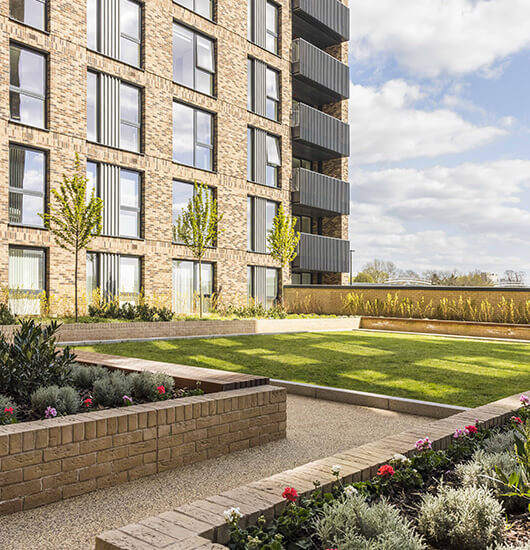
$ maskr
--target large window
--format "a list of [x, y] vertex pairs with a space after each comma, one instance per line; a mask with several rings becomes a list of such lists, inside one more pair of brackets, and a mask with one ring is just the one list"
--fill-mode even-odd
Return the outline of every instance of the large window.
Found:
[[87, 199], [91, 196], [92, 192], [103, 199], [103, 211], [102, 235], [136, 238], [140, 238], [141, 198], [141, 176], [138, 172], [121, 168], [115, 165], [101, 164], [89, 161], [87, 165]]
[[213, 115], [205, 111], [200, 110], [178, 102], [173, 102], [173, 160], [178, 163], [206, 170], [213, 170]]
[[98, 75], [93, 72], [88, 72], [87, 75], [87, 139], [94, 141], [99, 141], [99, 111], [98, 107], [99, 101], [99, 94]]
[[279, 118], [279, 107], [280, 103], [279, 90], [279, 74], [277, 71], [267, 67], [266, 72], [266, 117], [277, 121]]
[[267, 200], [259, 197], [248, 197], [247, 210], [248, 251], [263, 253], [268, 253], [267, 239], [268, 233], [273, 227], [273, 220], [276, 215], [278, 206], [276, 202]]
[[279, 72], [261, 61], [253, 58], [248, 58], [248, 88], [247, 107], [250, 111], [278, 122], [280, 114], [280, 83]]
[[247, 177], [249, 181], [273, 187], [280, 187], [280, 180], [281, 154], [279, 137], [268, 133], [263, 130], [255, 128], [248, 128], [247, 135]]
[[266, 6], [266, 49], [273, 53], [278, 53], [279, 20], [279, 8], [274, 2], [267, 1]]
[[129, 303], [135, 303], [139, 297], [140, 291], [140, 258], [132, 256], [119, 256], [119, 290], [120, 304]]
[[304, 169], [308, 170], [312, 170], [312, 165], [311, 161], [304, 159], [293, 157], [292, 161], [292, 165], [293, 169], [301, 168]]
[[212, 0], [175, 0], [176, 3], [183, 6], [188, 9], [204, 17], [209, 19], [213, 19], [213, 13]]
[[279, 187], [279, 169], [281, 165], [280, 146], [279, 138], [269, 134], [266, 138], [266, 148], [267, 152], [266, 169], [266, 185], [273, 187]]
[[173, 30], [173, 80], [179, 84], [183, 85], [209, 95], [213, 95], [214, 91], [214, 77], [215, 71], [214, 48], [214, 41], [178, 23], [174, 23]]
[[10, 118], [15, 121], [37, 127], [44, 128], [46, 124], [46, 55], [27, 48], [11, 44], [10, 49]]
[[8, 277], [9, 297], [9, 308], [14, 314], [23, 315], [39, 315], [41, 312], [41, 299], [42, 295], [45, 290], [45, 253], [44, 249], [32, 248], [9, 247]]
[[309, 272], [302, 272], [298, 273], [292, 273], [292, 284], [297, 285], [311, 285], [312, 283], [312, 274]]
[[141, 5], [134, 0], [116, 0], [118, 6], [113, 2], [103, 2], [99, 0], [87, 0], [87, 46], [91, 49], [134, 66], [139, 67], [141, 63]]
[[40, 30], [46, 30], [46, 0], [10, 0], [10, 17], [25, 24]]
[[[173, 260], [173, 311], [176, 313], [194, 313], [200, 310], [200, 306], [199, 263], [194, 261]], [[203, 305], [203, 313], [209, 310], [213, 293], [213, 264], [209, 263], [202, 263], [201, 275], [202, 283]]]
[[279, 270], [274, 268], [269, 268], [258, 266], [248, 266], [247, 271], [247, 288], [249, 301], [263, 305], [267, 310], [275, 305], [278, 299], [279, 279]]
[[[175, 228], [177, 221], [178, 218], [188, 206], [189, 203], [195, 195], [195, 185], [191, 183], [175, 180], [173, 183], [172, 206], [172, 223]], [[207, 188], [210, 199], [214, 198], [214, 188]], [[175, 231], [174, 238], [175, 242], [179, 242], [178, 237]]]
[[43, 227], [43, 219], [38, 215], [44, 213], [45, 209], [46, 156], [45, 152], [17, 145], [10, 145], [9, 150], [9, 222], [28, 226]]
[[120, 147], [124, 149], [135, 151], [139, 151], [140, 131], [140, 91], [137, 87], [121, 82], [120, 87]]
[[308, 216], [294, 216], [295, 224], [295, 230], [298, 232], [311, 234], [313, 232], [312, 228], [313, 226], [312, 222], [312, 218]]
[[280, 10], [277, 4], [269, 0], [248, 0], [247, 6], [248, 34], [248, 40], [255, 43], [259, 46], [266, 49], [271, 52], [277, 54], [279, 50], [279, 16]]

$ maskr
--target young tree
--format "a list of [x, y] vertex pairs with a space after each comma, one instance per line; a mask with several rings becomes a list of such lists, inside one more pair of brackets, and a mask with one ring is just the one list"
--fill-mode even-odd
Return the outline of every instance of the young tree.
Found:
[[87, 247], [92, 238], [101, 234], [102, 226], [102, 215], [103, 201], [92, 192], [90, 197], [87, 197], [87, 184], [88, 180], [84, 171], [78, 154], [76, 152], [74, 173], [70, 178], [64, 174], [59, 189], [52, 189], [51, 193], [54, 203], [50, 202], [48, 212], [39, 214], [43, 220], [46, 228], [50, 230], [55, 240], [60, 247], [74, 254], [75, 262], [74, 284], [75, 288], [75, 319], [78, 320], [78, 268], [79, 252]]
[[[282, 270], [288, 267], [291, 262], [297, 257], [297, 248], [300, 238], [300, 233], [295, 231], [295, 219], [284, 212], [281, 202], [277, 212], [273, 220], [273, 225], [267, 236], [267, 242], [270, 254], [274, 259], [280, 263]], [[283, 308], [283, 278], [280, 273], [279, 284], [280, 304]]]
[[208, 247], [215, 246], [219, 232], [218, 226], [224, 215], [218, 213], [217, 202], [211, 190], [205, 185], [195, 182], [194, 195], [184, 210], [177, 218], [174, 228], [174, 235], [179, 242], [190, 249], [194, 257], [198, 260], [199, 268], [199, 290], [200, 316], [202, 319], [203, 311], [202, 268], [202, 260]]

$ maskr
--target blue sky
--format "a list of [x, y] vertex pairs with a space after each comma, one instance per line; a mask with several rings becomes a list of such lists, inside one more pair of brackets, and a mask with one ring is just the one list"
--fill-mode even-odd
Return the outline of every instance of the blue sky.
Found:
[[399, 267], [420, 272], [429, 269], [481, 270], [501, 275], [507, 269], [525, 271], [530, 282], [530, 78], [530, 0], [372, 0], [365, 2], [350, 0], [351, 22], [350, 62], [351, 74], [350, 117], [352, 152], [350, 164], [350, 180], [352, 184], [352, 207], [350, 219], [350, 236], [355, 254], [355, 270], [374, 257], [392, 261]]

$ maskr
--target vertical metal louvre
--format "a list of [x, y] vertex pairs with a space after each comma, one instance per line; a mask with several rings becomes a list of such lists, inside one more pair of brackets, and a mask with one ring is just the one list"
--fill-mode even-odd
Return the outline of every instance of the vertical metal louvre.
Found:
[[266, 116], [266, 71], [267, 65], [259, 60], [254, 60], [255, 96], [255, 113], [262, 116]]
[[101, 40], [101, 52], [106, 55], [115, 58], [119, 58], [119, 33], [120, 19], [119, 6], [120, 4], [119, 0], [101, 0], [100, 18]]
[[119, 236], [119, 188], [120, 168], [113, 165], [101, 164], [100, 175], [101, 173], [100, 192], [103, 203], [103, 234], [111, 236]]
[[104, 145], [115, 147], [119, 147], [119, 119], [120, 107], [119, 103], [120, 85], [120, 80], [109, 75], [101, 73], [99, 78], [101, 102], [100, 115], [101, 140]]
[[117, 296], [119, 292], [119, 254], [100, 253], [100, 263], [99, 261], [100, 271], [99, 277], [103, 299], [110, 300]]
[[264, 48], [266, 47], [266, 0], [254, 0], [254, 18], [253, 22], [254, 26], [254, 40], [257, 45]]
[[266, 253], [266, 206], [267, 202], [266, 199], [254, 197], [254, 240], [255, 252], [262, 253]]
[[254, 275], [255, 301], [260, 304], [264, 306], [266, 305], [266, 267], [259, 267], [255, 266], [254, 269]]
[[254, 136], [254, 178], [256, 183], [266, 184], [266, 170], [267, 160], [266, 139], [267, 133], [261, 129], [253, 128]]

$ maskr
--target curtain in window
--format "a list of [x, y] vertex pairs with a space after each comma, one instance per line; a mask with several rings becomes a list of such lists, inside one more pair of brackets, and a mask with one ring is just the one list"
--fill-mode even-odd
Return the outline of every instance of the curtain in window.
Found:
[[193, 309], [194, 288], [193, 281], [193, 262], [187, 261], [177, 261], [179, 260], [173, 262], [173, 311], [176, 313], [192, 313]]
[[41, 310], [41, 294], [44, 290], [44, 251], [35, 249], [9, 248], [8, 276], [9, 298], [9, 308], [14, 314], [23, 315], [39, 315]]

